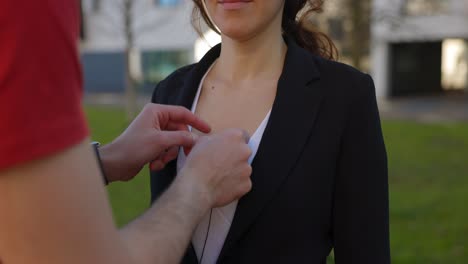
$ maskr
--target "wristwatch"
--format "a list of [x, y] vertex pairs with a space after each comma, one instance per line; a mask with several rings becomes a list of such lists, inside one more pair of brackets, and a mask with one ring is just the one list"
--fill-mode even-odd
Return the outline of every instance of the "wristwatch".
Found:
[[95, 152], [96, 158], [97, 158], [101, 173], [103, 180], [106, 186], [107, 184], [108, 186], [109, 182], [105, 174], [105, 172], [103, 166], [102, 161], [100, 157], [99, 151], [100, 143], [96, 141], [94, 141], [90, 144], [92, 145]]

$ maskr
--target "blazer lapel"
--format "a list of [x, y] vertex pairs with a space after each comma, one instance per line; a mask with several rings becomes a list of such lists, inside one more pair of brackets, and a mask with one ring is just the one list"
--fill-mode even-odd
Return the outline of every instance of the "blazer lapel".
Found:
[[201, 80], [216, 59], [219, 57], [221, 49], [221, 44], [219, 44], [214, 47], [208, 51], [208, 53], [189, 71], [188, 75], [180, 88], [179, 92], [175, 94], [174, 99], [169, 102], [169, 104], [178, 105], [191, 109], [192, 105], [198, 89]]
[[[192, 104], [201, 80], [206, 72], [212, 64], [219, 56], [221, 48], [220, 44], [211, 49], [202, 59], [199, 63], [195, 64], [193, 68], [189, 70], [186, 77], [178, 83], [169, 88], [175, 91], [167, 98], [167, 104], [183, 106], [189, 109], [191, 108]], [[176, 167], [177, 159], [167, 164], [165, 169], [160, 172], [157, 180], [157, 184], [151, 184], [152, 192], [152, 203], [164, 192], [174, 179], [176, 174]]]
[[253, 169], [252, 177], [253, 187], [250, 193], [240, 199], [231, 228], [218, 260], [222, 262], [224, 258], [234, 253], [234, 247], [248, 230], [263, 209], [275, 195], [294, 168], [303, 148], [307, 141], [314, 123], [323, 95], [322, 87], [315, 85], [313, 81], [319, 78], [319, 74], [313, 55], [297, 46], [294, 41], [286, 39], [288, 46], [283, 72], [279, 80], [277, 92], [271, 115], [255, 158], [252, 165]]

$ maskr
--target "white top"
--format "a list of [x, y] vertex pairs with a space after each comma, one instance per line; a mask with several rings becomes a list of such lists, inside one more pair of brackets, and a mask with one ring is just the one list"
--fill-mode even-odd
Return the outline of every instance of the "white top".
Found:
[[[200, 223], [197, 227], [192, 238], [192, 242], [198, 259], [200, 261], [204, 245], [206, 246], [203, 254], [203, 258], [200, 264], [213, 264], [217, 261], [232, 223], [237, 206], [238, 201], [234, 201], [226, 206], [218, 208], [213, 208], [211, 219], [211, 223], [208, 231], [210, 212], [205, 215]], [[252, 151], [252, 153], [248, 161], [251, 164], [256, 154], [263, 135], [271, 113], [271, 109], [250, 139], [248, 144]], [[204, 81], [208, 73], [214, 65], [212, 65], [205, 74], [201, 81], [193, 103], [191, 111], [194, 113], [196, 109]], [[182, 168], [185, 162], [186, 157], [182, 148], [179, 152], [177, 163], [177, 173]]]

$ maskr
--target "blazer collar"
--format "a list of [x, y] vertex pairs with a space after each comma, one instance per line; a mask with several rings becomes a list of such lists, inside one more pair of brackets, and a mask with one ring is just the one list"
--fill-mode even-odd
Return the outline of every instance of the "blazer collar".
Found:
[[[284, 37], [288, 47], [282, 74], [278, 82], [277, 94], [272, 109], [271, 115], [255, 158], [252, 164], [253, 169], [252, 178], [253, 187], [250, 193], [240, 199], [231, 228], [229, 232], [219, 258], [219, 263], [236, 252], [236, 244], [240, 242], [263, 210], [272, 200], [293, 170], [309, 137], [314, 124], [325, 89], [315, 81], [319, 79], [320, 75], [316, 62], [317, 58], [309, 52], [300, 47], [290, 37]], [[208, 52], [199, 63], [193, 67], [188, 76], [174, 103], [180, 105], [191, 108], [198, 86], [203, 76], [211, 65], [220, 55], [221, 45], [217, 45]]]
[[176, 97], [174, 102], [169, 103], [183, 106], [190, 109], [192, 105], [198, 89], [201, 80], [210, 67], [214, 62], [220, 55], [221, 49], [221, 44], [218, 44], [207, 52], [201, 60], [197, 63], [194, 66], [189, 72], [181, 88], [181, 89]]
[[[294, 79], [294, 83], [300, 83], [304, 85], [320, 76], [318, 69], [315, 63], [315, 56], [309, 52], [298, 46], [296, 42], [291, 37], [285, 36], [284, 38], [288, 47], [283, 70], [279, 83], [280, 85], [282, 78], [285, 83], [291, 82], [287, 79]], [[183, 106], [190, 109], [192, 104], [201, 80], [210, 67], [220, 55], [222, 46], [221, 44], [217, 44], [205, 54], [205, 56], [188, 72], [188, 76], [183, 84], [182, 88], [176, 96], [175, 100], [171, 103]]]

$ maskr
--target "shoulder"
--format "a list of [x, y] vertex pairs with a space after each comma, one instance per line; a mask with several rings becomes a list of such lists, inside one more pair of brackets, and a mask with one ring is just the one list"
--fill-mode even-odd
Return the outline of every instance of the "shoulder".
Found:
[[320, 73], [320, 80], [327, 88], [328, 93], [330, 96], [347, 98], [347, 101], [353, 101], [363, 97], [375, 97], [375, 86], [372, 77], [368, 74], [360, 71], [352, 66], [342, 63], [318, 57], [314, 57], [315, 63]]
[[192, 64], [180, 68], [175, 71], [163, 80], [158, 83], [155, 87], [152, 96], [152, 103], [167, 104], [167, 100], [173, 95], [177, 93], [178, 89], [182, 86], [184, 82], [187, 78], [190, 72], [195, 66], [197, 64]]

